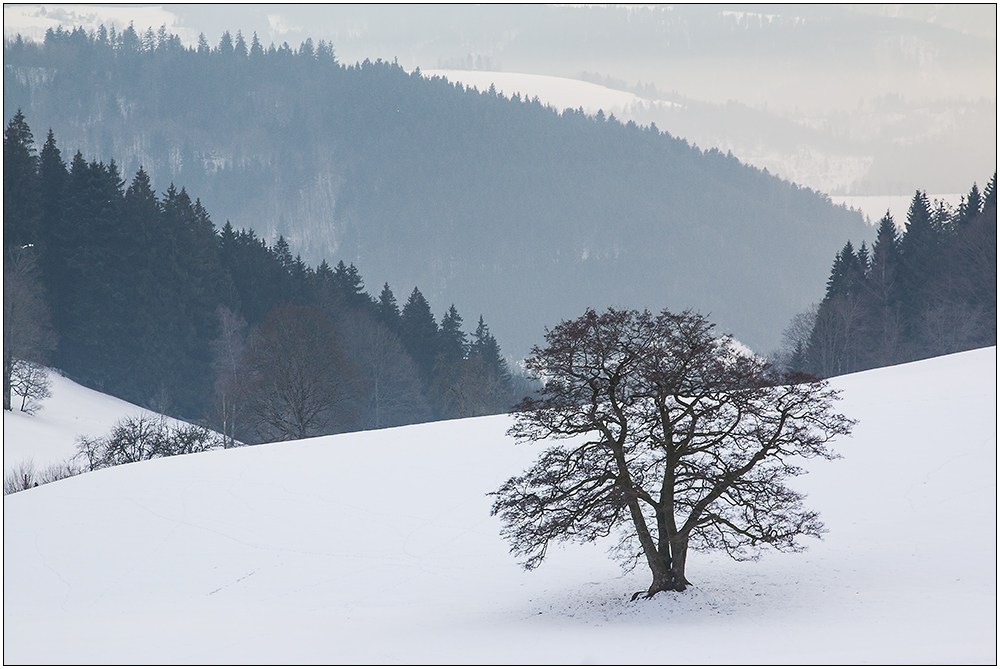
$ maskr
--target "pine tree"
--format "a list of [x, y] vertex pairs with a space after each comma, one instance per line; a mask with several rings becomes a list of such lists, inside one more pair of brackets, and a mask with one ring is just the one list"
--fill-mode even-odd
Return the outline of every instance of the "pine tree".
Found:
[[881, 289], [881, 299], [888, 300], [895, 277], [896, 267], [899, 257], [899, 235], [890, 212], [887, 210], [886, 215], [880, 220], [875, 243], [873, 247], [869, 275], [870, 280], [874, 281]]
[[120, 311], [123, 304], [120, 255], [124, 252], [122, 245], [126, 235], [122, 225], [123, 182], [113, 159], [108, 165], [95, 161], [88, 164], [78, 151], [72, 163], [67, 191], [63, 247], [63, 271], [54, 296], [53, 319], [60, 337], [57, 364], [75, 378], [92, 387], [105, 389], [119, 353], [118, 345], [126, 335]]
[[217, 49], [217, 52], [227, 59], [234, 54], [234, 49], [231, 35], [230, 35], [229, 31], [224, 31]]
[[253, 60], [258, 59], [264, 55], [264, 51], [260, 42], [259, 41], [256, 30], [253, 35], [251, 46], [249, 52], [249, 57]]
[[49, 130], [47, 138], [39, 157], [38, 187], [40, 199], [39, 238], [39, 263], [50, 298], [61, 267], [59, 258], [60, 236], [64, 233], [62, 217], [65, 206], [65, 195], [69, 174], [56, 143], [52, 130]]
[[463, 321], [453, 303], [441, 322], [440, 333], [440, 354], [446, 364], [453, 364], [465, 359], [468, 346], [466, 334], [462, 330]]
[[364, 286], [362, 278], [353, 263], [348, 267], [341, 259], [334, 270], [334, 281], [336, 286], [340, 290], [345, 301], [348, 306], [355, 309], [367, 307], [370, 303], [370, 299], [364, 291]]
[[163, 220], [163, 211], [146, 172], [141, 167], [125, 192], [122, 214], [129, 232], [122, 247], [120, 262], [125, 322], [123, 338], [115, 344], [122, 353], [113, 389], [125, 398], [144, 404], [157, 393], [161, 382], [174, 368], [172, 359], [177, 353], [172, 346], [176, 331], [183, 321], [176, 309], [179, 297], [174, 295], [175, 285], [171, 272], [177, 261], [171, 252], [176, 249], [176, 241]]
[[967, 197], [964, 198], [960, 205], [957, 218], [960, 226], [964, 226], [979, 215], [983, 208], [983, 197], [981, 196], [976, 183], [974, 183]]
[[995, 213], [997, 205], [996, 184], [997, 174], [995, 172], [991, 180], [984, 189], [983, 204], [983, 212], [992, 209]]
[[288, 244], [283, 236], [279, 236], [279, 238], [275, 245], [273, 250], [274, 254], [286, 270], [290, 269], [293, 263], [293, 258]]
[[907, 219], [907, 227], [900, 243], [900, 254], [899, 273], [897, 278], [902, 315], [906, 327], [912, 331], [917, 326], [920, 304], [924, 297], [923, 293], [940, 269], [941, 243], [940, 235], [932, 224], [930, 206], [925, 192], [917, 190], [911, 202]]
[[866, 282], [867, 294], [870, 304], [869, 316], [871, 320], [870, 329], [871, 338], [866, 357], [866, 366], [877, 367], [891, 365], [901, 360], [903, 354], [901, 350], [901, 326], [896, 283], [899, 259], [899, 235], [891, 214], [887, 211], [885, 216], [880, 221]]
[[509, 367], [502, 355], [500, 348], [496, 340], [485, 323], [481, 314], [469, 350], [469, 358], [480, 358], [490, 374], [495, 389], [491, 394], [496, 401], [503, 402], [508, 398], [504, 395], [511, 389], [511, 379]]
[[238, 30], [236, 36], [234, 50], [236, 55], [240, 61], [246, 60], [248, 55], [247, 48], [245, 41], [240, 30]]
[[37, 239], [37, 228], [39, 214], [38, 201], [37, 166], [33, 136], [21, 110], [18, 110], [4, 130], [3, 161], [3, 192], [4, 248], [19, 247], [35, 243]]
[[387, 282], [386, 282], [379, 296], [376, 306], [376, 313], [380, 320], [393, 332], [399, 332], [400, 328], [400, 313], [396, 299]]
[[425, 386], [430, 386], [433, 378], [434, 363], [439, 351], [438, 328], [428, 303], [417, 287], [415, 287], [403, 308], [400, 319], [400, 334], [404, 347], [416, 363], [420, 377]]
[[[864, 275], [864, 271], [861, 260], [854, 250], [850, 240], [836, 256], [827, 285], [826, 299], [857, 292]], [[867, 263], [867, 251], [865, 251], [865, 263]]]

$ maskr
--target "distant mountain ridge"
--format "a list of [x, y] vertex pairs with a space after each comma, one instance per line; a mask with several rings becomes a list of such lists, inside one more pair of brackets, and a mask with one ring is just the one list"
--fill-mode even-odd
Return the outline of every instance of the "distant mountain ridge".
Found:
[[4, 116], [22, 107], [35, 128], [53, 128], [66, 152], [118, 158], [126, 178], [142, 166], [161, 192], [172, 182], [198, 193], [219, 224], [228, 219], [272, 239], [282, 233], [308, 263], [332, 257], [355, 263], [361, 272], [401, 288], [418, 284], [429, 300], [481, 307], [507, 351], [519, 357], [542, 338], [543, 329], [590, 306], [697, 308], [752, 348], [764, 352], [776, 346], [785, 323], [822, 293], [828, 261], [847, 237], [859, 241], [872, 235], [859, 214], [833, 205], [826, 196], [780, 180], [716, 151], [703, 152], [655, 128], [572, 112], [560, 113], [537, 102], [467, 89], [381, 61], [343, 66], [326, 43], [265, 49], [254, 39], [226, 34], [218, 47], [185, 48], [171, 34], [52, 32], [42, 45], [13, 40], [5, 43]]

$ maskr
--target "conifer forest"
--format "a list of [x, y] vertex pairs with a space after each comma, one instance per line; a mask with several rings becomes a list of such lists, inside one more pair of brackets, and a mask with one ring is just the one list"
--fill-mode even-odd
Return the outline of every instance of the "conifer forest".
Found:
[[[831, 257], [845, 242], [867, 234], [861, 214], [833, 204], [825, 194], [785, 181], [716, 148], [703, 149], [656, 127], [577, 109], [558, 110], [516, 93], [506, 96], [407, 71], [390, 60], [340, 63], [333, 44], [306, 40], [298, 47], [264, 44], [254, 35], [224, 32], [218, 42], [186, 47], [169, 31], [77, 30], [51, 31], [42, 42], [9, 40], [5, 47], [5, 121], [20, 109], [39, 134], [52, 128], [64, 150], [116, 165], [129, 180], [142, 167], [158, 194], [183, 185], [219, 222], [253, 230], [273, 245], [280, 235], [310, 266], [337, 257], [380, 284], [419, 286], [430, 303], [483, 312], [507, 353], [522, 359], [542, 338], [545, 327], [595, 306], [616, 303], [634, 308], [664, 304], [710, 312], [722, 327], [756, 351], [777, 347], [784, 323], [815, 300]], [[733, 286], [755, 296], [746, 300]]]
[[[534, 100], [428, 79], [385, 61], [343, 65], [328, 42], [263, 47], [257, 36], [225, 33], [217, 46], [186, 47], [171, 33], [50, 29], [42, 43], [5, 40], [4, 112], [5, 406], [18, 359], [50, 364], [78, 382], [150, 408], [209, 424], [234, 442], [269, 441], [507, 411], [530, 387], [500, 349], [523, 358], [546, 324], [595, 304], [663, 304], [709, 311], [725, 330], [786, 369], [824, 377], [996, 343], [996, 175], [981, 189], [975, 184], [956, 210], [917, 191], [904, 222], [887, 213], [874, 236], [857, 213], [713, 149], [705, 151], [656, 128], [568, 109], [561, 113]], [[8, 286], [21, 291], [29, 326], [7, 318]], [[831, 256], [836, 256], [824, 296], [815, 291]]]
[[416, 286], [401, 303], [386, 282], [374, 297], [366, 291], [362, 276], [353, 264], [307, 266], [282, 237], [270, 246], [252, 230], [216, 225], [198, 198], [172, 186], [160, 197], [152, 190], [148, 175], [141, 169], [130, 179], [123, 178], [115, 161], [86, 160], [79, 152], [66, 162], [51, 131], [37, 153], [29, 124], [19, 112], [6, 126], [4, 138], [5, 289], [20, 280], [6, 271], [27, 264], [22, 282], [39, 282], [47, 301], [46, 315], [58, 345], [37, 347], [26, 355], [51, 364], [85, 385], [170, 415], [206, 421], [235, 440], [248, 442], [294, 438], [505, 411], [514, 402], [515, 382], [495, 337], [482, 317], [470, 332], [453, 305], [436, 321], [427, 300]]

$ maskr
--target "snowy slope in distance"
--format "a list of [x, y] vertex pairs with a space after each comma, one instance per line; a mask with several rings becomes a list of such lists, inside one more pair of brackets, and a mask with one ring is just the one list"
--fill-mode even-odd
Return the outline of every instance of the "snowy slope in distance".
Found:
[[[100, 437], [109, 433], [114, 425], [123, 418], [151, 412], [130, 403], [84, 387], [50, 369], [48, 375], [52, 397], [41, 400], [41, 408], [32, 415], [16, 410], [3, 413], [3, 464], [5, 472], [24, 461], [31, 461], [37, 472], [50, 465], [62, 463], [76, 453], [75, 444], [77, 436]], [[12, 406], [20, 407], [20, 396], [12, 397]]]
[[600, 546], [571, 544], [555, 548], [537, 571], [523, 572], [500, 538], [486, 493], [530, 464], [539, 447], [515, 444], [504, 434], [510, 420], [504, 416], [459, 420], [154, 460], [82, 475], [4, 497], [4, 663], [905, 663], [994, 663], [996, 659], [996, 347], [836, 378], [832, 383], [845, 391], [838, 409], [860, 421], [851, 437], [834, 444], [843, 459], [813, 463], [793, 487], [808, 493], [807, 506], [819, 510], [830, 532], [803, 554], [768, 554], [757, 563], [734, 563], [723, 555], [696, 553], [688, 558], [692, 587], [683, 593], [662, 593], [648, 601], [628, 602], [628, 595], [649, 585], [642, 568], [624, 576]]
[[[546, 75], [491, 71], [430, 69], [420, 71], [425, 78], [442, 77], [453, 83], [460, 83], [467, 87], [475, 87], [480, 91], [487, 91], [492, 84], [498, 92], [509, 98], [516, 94], [528, 99], [538, 98], [542, 105], [549, 105], [560, 112], [568, 108], [577, 109], [581, 106], [588, 115], [592, 115], [602, 108], [606, 116], [614, 113], [619, 117], [632, 105], [649, 105], [653, 103], [632, 93], [608, 88], [600, 85], [575, 79]], [[658, 102], [664, 105], [674, 105], [668, 102]]]

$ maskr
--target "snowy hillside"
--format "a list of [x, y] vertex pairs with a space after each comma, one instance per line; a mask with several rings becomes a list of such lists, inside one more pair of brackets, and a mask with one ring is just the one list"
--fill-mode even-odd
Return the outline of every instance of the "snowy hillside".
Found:
[[[611, 89], [604, 86], [575, 79], [547, 75], [469, 70], [434, 70], [421, 70], [421, 74], [428, 78], [439, 76], [468, 87], [475, 87], [481, 91], [487, 91], [492, 84], [498, 92], [508, 97], [518, 94], [523, 98], [538, 98], [542, 104], [549, 105], [558, 110], [583, 108], [588, 115], [593, 115], [602, 109], [606, 116], [613, 113], [620, 118], [628, 118], [627, 110], [635, 104], [647, 106], [652, 103], [632, 93]], [[674, 103], [662, 103], [669, 106]]]
[[[94, 438], [107, 435], [118, 421], [129, 416], [135, 416], [149, 412], [133, 404], [84, 387], [49, 369], [48, 375], [52, 397], [41, 401], [42, 408], [31, 415], [19, 411], [3, 412], [3, 459], [4, 473], [20, 463], [31, 461], [37, 471], [51, 465], [60, 464], [74, 455], [76, 438], [81, 435]], [[12, 404], [19, 407], [20, 397], [15, 395]]]
[[810, 463], [810, 473], [795, 482], [830, 530], [800, 555], [769, 554], [757, 563], [736, 563], [721, 555], [696, 553], [689, 558], [688, 577], [696, 584], [685, 593], [662, 593], [648, 601], [628, 602], [628, 595], [649, 585], [642, 569], [624, 576], [599, 546], [560, 545], [534, 573], [522, 572], [502, 541], [486, 493], [530, 463], [534, 447], [514, 444], [504, 435], [509, 419], [503, 416], [454, 421], [154, 460], [79, 476], [4, 497], [4, 663], [28, 663], [996, 663], [996, 347], [834, 379], [845, 392], [839, 410], [860, 421], [852, 437], [834, 445], [844, 459]]

